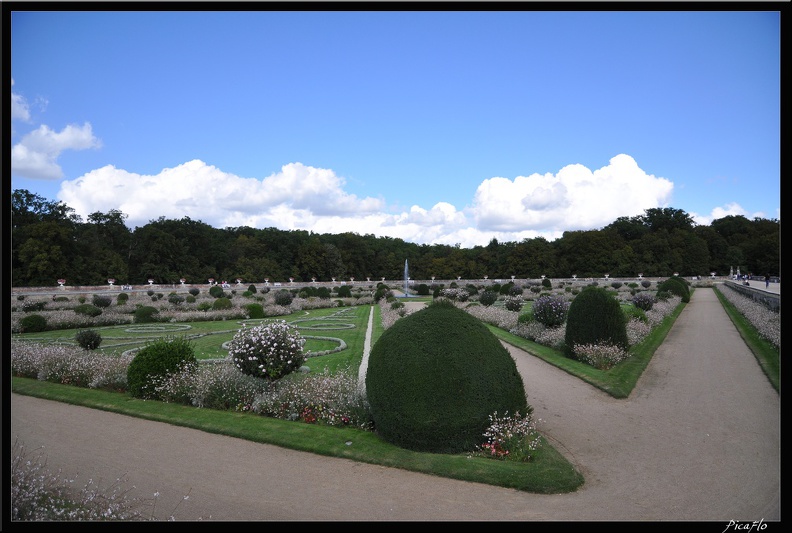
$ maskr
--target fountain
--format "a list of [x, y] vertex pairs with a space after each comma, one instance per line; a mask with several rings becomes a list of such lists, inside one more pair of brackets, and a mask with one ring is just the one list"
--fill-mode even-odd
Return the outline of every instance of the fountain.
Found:
[[405, 297], [409, 296], [408, 289], [409, 274], [408, 267], [408, 262], [406, 258], [405, 260], [404, 273], [404, 286], [403, 288]]

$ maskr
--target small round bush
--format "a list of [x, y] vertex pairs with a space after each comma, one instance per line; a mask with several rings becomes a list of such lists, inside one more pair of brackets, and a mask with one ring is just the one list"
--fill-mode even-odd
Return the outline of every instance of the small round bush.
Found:
[[212, 309], [212, 303], [208, 302], [200, 302], [202, 303], [198, 304], [197, 309], [200, 311], [206, 312]]
[[22, 333], [37, 332], [47, 331], [47, 321], [45, 317], [37, 314], [30, 314], [23, 317], [20, 322], [20, 329]]
[[522, 287], [518, 285], [512, 285], [509, 289], [509, 295], [514, 296], [522, 296], [522, 295], [524, 291], [523, 287]]
[[252, 328], [244, 326], [235, 335], [230, 344], [229, 355], [236, 367], [245, 374], [265, 379], [269, 381], [275, 381], [296, 370], [304, 363], [305, 359], [303, 348], [305, 340], [296, 329], [291, 326], [284, 320], [266, 323]]
[[128, 391], [133, 397], [158, 400], [160, 396], [156, 388], [168, 375], [180, 372], [188, 365], [197, 365], [192, 344], [183, 337], [164, 337], [148, 343], [145, 347], [138, 352], [130, 363], [127, 370], [127, 377]]
[[86, 350], [94, 350], [98, 348], [102, 342], [102, 338], [100, 334], [94, 330], [87, 329], [89, 330], [79, 330], [75, 335], [75, 340], [79, 346]]
[[343, 285], [338, 288], [338, 292], [337, 293], [338, 297], [344, 297], [348, 298], [351, 297], [351, 289], [348, 285]]
[[225, 310], [230, 309], [233, 307], [232, 303], [230, 299], [226, 297], [220, 297], [215, 300], [212, 305], [212, 310]]
[[547, 278], [543, 278], [541, 282], [541, 286], [544, 288], [551, 289], [552, 287], [552, 283], [551, 279]]
[[25, 295], [21, 295], [21, 294], [17, 296], [17, 300], [19, 301], [23, 301], [25, 299]]
[[196, 301], [196, 297], [191, 294], [188, 294], [185, 298], [186, 303], [195, 303]]
[[135, 309], [133, 320], [134, 323], [150, 323], [157, 322], [158, 309], [151, 306], [141, 306]]
[[555, 328], [562, 325], [566, 321], [570, 303], [561, 297], [549, 294], [544, 294], [535, 300], [533, 304], [532, 311], [534, 319], [547, 327]]
[[632, 302], [634, 306], [644, 311], [648, 311], [652, 309], [655, 302], [655, 297], [651, 294], [646, 292], [642, 292], [637, 294], [632, 298]]
[[45, 309], [47, 302], [43, 301], [30, 301], [28, 300], [23, 303], [22, 307], [22, 311], [26, 313], [41, 311]]
[[331, 296], [331, 292], [329, 288], [323, 286], [317, 288], [317, 296], [322, 299], [329, 299]]
[[479, 297], [479, 303], [485, 306], [491, 306], [497, 301], [498, 297], [498, 293], [489, 290], [482, 293]]
[[641, 282], [641, 286], [644, 288], [649, 288], [651, 285], [651, 281], [647, 280], [642, 280]]
[[98, 295], [94, 294], [92, 297], [92, 303], [97, 307], [101, 308], [105, 308], [109, 307], [112, 303], [112, 297], [105, 295]]
[[214, 285], [210, 287], [209, 292], [210, 296], [214, 297], [215, 298], [219, 298], [224, 296], [224, 292], [221, 286], [217, 285]]
[[247, 304], [243, 306], [247, 314], [248, 318], [253, 319], [260, 319], [265, 317], [263, 306], [260, 304], [254, 303], [250, 303], [252, 304]]
[[615, 281], [611, 283], [611, 287], [615, 289], [619, 289], [623, 284], [621, 283], [623, 282]]
[[430, 293], [430, 287], [426, 284], [424, 283], [420, 283], [417, 289], [417, 294], [421, 296], [428, 296]]
[[129, 294], [125, 292], [122, 292], [118, 294], [116, 298], [117, 302], [118, 305], [122, 305], [127, 303], [129, 299]]
[[626, 327], [626, 315], [622, 312], [620, 302], [604, 288], [589, 286], [581, 291], [570, 304], [567, 317], [565, 336], [565, 350], [567, 354], [573, 356], [574, 347], [580, 345], [612, 345], [627, 350], [629, 346]]
[[505, 302], [505, 306], [507, 310], [517, 312], [521, 311], [522, 307], [523, 307], [524, 303], [521, 297], [515, 297], [511, 296], [506, 298]]
[[193, 297], [198, 296], [199, 293], [200, 295], [200, 289], [199, 289], [195, 287], [191, 287], [188, 291]]
[[534, 285], [530, 287], [530, 291], [537, 294], [541, 292], [542, 288], [538, 285]]
[[155, 295], [155, 291], [153, 289], [149, 289], [148, 291], [147, 289], [147, 295], [151, 297], [153, 297]]
[[74, 308], [75, 313], [84, 315], [94, 317], [98, 316], [102, 314], [102, 309], [92, 304], [85, 303], [79, 305]]
[[483, 442], [483, 435], [489, 425], [489, 417], [493, 412], [504, 413], [527, 412], [528, 406], [522, 379], [509, 352], [481, 321], [457, 307], [449, 300], [441, 299], [397, 321], [381, 335], [371, 350], [366, 378], [366, 392], [377, 433], [388, 442], [407, 449], [436, 453], [455, 453], [473, 450]]
[[287, 290], [281, 290], [276, 292], [274, 296], [274, 301], [276, 305], [284, 306], [288, 306], [292, 303], [293, 299], [293, 295]]
[[173, 293], [168, 296], [168, 302], [176, 306], [177, 306], [185, 301], [185, 297], [179, 294]]
[[249, 284], [248, 290], [249, 292], [254, 294], [257, 293], [257, 287], [256, 289], [255, 285], [251, 284], [250, 286]]
[[669, 292], [678, 296], [681, 298], [682, 302], [688, 303], [690, 300], [690, 294], [689, 287], [686, 281], [678, 277], [674, 276], [657, 285], [657, 292]]

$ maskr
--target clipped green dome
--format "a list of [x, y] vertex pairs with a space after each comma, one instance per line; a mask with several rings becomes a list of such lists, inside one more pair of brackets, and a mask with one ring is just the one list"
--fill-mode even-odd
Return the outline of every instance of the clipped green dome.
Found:
[[438, 301], [399, 320], [382, 334], [371, 350], [366, 377], [366, 391], [377, 433], [392, 444], [412, 450], [440, 453], [455, 453], [473, 450], [485, 440], [483, 433], [489, 426], [489, 416], [495, 412], [501, 415], [518, 412], [525, 413], [529, 410], [522, 379], [509, 352], [479, 320], [448, 302]]

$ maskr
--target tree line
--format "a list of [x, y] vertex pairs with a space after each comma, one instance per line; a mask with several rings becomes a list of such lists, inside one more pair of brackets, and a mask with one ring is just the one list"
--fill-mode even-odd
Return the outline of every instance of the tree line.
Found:
[[85, 221], [63, 202], [50, 201], [22, 188], [12, 191], [11, 228], [11, 274], [13, 287], [54, 286], [61, 277], [70, 285], [103, 285], [112, 277], [119, 284], [145, 284], [150, 278], [159, 284], [173, 284], [184, 278], [189, 283], [205, 283], [210, 278], [229, 281], [241, 279], [246, 283], [283, 282], [293, 278], [295, 282], [360, 280], [402, 280], [406, 259], [411, 279], [473, 279], [548, 278], [623, 277], [664, 277], [677, 273], [684, 276], [728, 275], [731, 268], [757, 275], [780, 275], [780, 221], [772, 219], [726, 216], [707, 225], [697, 225], [689, 214], [675, 208], [652, 208], [637, 216], [619, 218], [601, 229], [568, 231], [553, 242], [541, 237], [514, 242], [499, 242], [494, 238], [485, 246], [463, 248], [458, 245], [418, 244], [395, 238], [353, 233], [319, 234], [308, 231], [242, 227], [216, 228], [188, 217], [177, 219], [159, 218], [131, 231], [125, 224], [127, 216], [118, 210], [91, 213]]

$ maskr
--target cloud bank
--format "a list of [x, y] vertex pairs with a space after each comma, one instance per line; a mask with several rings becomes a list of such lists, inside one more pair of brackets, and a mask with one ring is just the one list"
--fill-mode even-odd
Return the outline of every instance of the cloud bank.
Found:
[[[593, 171], [581, 165], [568, 165], [554, 174], [519, 176], [513, 179], [495, 177], [484, 180], [473, 193], [470, 205], [460, 208], [441, 201], [428, 209], [417, 205], [404, 212], [388, 212], [383, 198], [360, 198], [345, 191], [346, 181], [332, 170], [307, 166], [297, 162], [284, 165], [279, 172], [261, 179], [240, 177], [196, 159], [152, 175], [141, 175], [109, 165], [92, 171], [76, 179], [63, 181], [58, 197], [85, 219], [91, 213], [117, 209], [127, 215], [127, 223], [132, 229], [158, 218], [199, 220], [215, 227], [277, 228], [284, 230], [308, 230], [317, 233], [349, 232], [387, 236], [421, 244], [446, 244], [467, 247], [486, 244], [493, 238], [505, 242], [542, 237], [552, 241], [571, 229], [599, 229], [619, 217], [641, 215], [647, 208], [666, 207], [673, 191], [672, 181], [645, 173], [629, 155], [619, 154], [611, 159], [608, 165]], [[81, 131], [64, 130], [60, 145], [48, 129], [31, 137], [26, 146], [66, 145], [66, 138], [80, 146], [90, 146], [93, 138], [89, 126]]]

